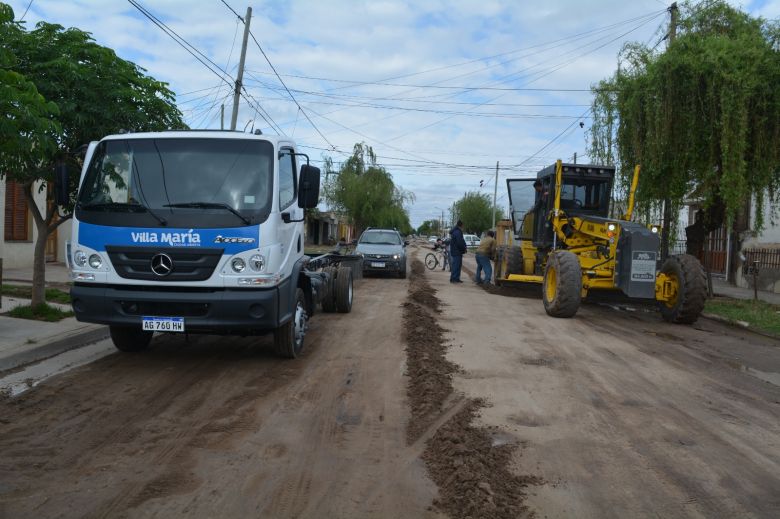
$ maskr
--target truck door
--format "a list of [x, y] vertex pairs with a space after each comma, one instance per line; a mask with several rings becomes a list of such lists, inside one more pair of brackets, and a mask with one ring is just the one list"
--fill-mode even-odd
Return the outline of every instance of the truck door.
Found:
[[[291, 266], [293, 262], [288, 261], [289, 258], [294, 258], [302, 253], [303, 242], [302, 229], [303, 210], [296, 205], [298, 187], [297, 182], [297, 166], [293, 149], [289, 147], [281, 147], [279, 154], [279, 174], [278, 191], [279, 209], [282, 220], [279, 226], [279, 240], [282, 246], [282, 256], [284, 260], [283, 264]], [[285, 273], [289, 270], [285, 267]]]

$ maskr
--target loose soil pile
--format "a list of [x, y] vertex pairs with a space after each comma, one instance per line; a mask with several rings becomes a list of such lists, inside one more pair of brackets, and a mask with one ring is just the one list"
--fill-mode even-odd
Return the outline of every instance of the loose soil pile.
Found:
[[440, 302], [435, 295], [435, 291], [426, 280], [424, 276], [424, 265], [415, 258], [411, 265], [411, 273], [407, 300], [404, 304], [403, 314], [407, 357], [407, 373], [409, 377], [407, 392], [411, 407], [411, 419], [407, 428], [407, 441], [411, 444], [423, 434], [440, 415], [444, 401], [452, 392], [451, 377], [458, 367], [446, 359], [446, 345], [443, 336], [444, 331], [438, 324], [432, 312], [440, 313]]
[[[535, 516], [524, 504], [526, 487], [544, 482], [535, 476], [518, 476], [510, 470], [512, 455], [518, 446], [494, 441], [489, 429], [474, 426], [473, 422], [484, 402], [477, 400], [468, 400], [460, 411], [440, 427], [428, 441], [422, 457], [433, 480], [439, 488], [440, 497], [432, 505], [455, 519], [478, 518], [499, 519]], [[409, 380], [407, 392], [411, 407], [411, 418], [407, 431], [407, 441], [411, 444], [418, 440], [442, 414], [445, 400], [453, 393], [452, 376], [459, 368], [446, 358], [447, 347], [444, 337], [444, 331], [437, 323], [434, 313], [440, 313], [440, 304], [435, 291], [424, 277], [425, 269], [419, 260], [413, 259], [408, 295], [403, 311]]]

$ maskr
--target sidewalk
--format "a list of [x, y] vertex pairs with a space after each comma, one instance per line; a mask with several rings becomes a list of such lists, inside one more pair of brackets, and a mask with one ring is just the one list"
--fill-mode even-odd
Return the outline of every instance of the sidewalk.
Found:
[[[78, 322], [73, 316], [54, 323], [14, 318], [0, 314], [0, 372], [6, 371], [62, 353], [104, 339], [108, 337], [108, 328], [104, 326]], [[52, 263], [46, 265], [46, 286], [66, 289], [69, 282], [67, 269], [64, 264]], [[2, 283], [7, 284], [30, 284], [32, 280], [32, 268], [4, 269]], [[3, 297], [0, 313], [5, 314], [18, 305], [29, 304], [29, 300], [9, 297]], [[54, 305], [66, 310], [68, 305]]]
[[[713, 291], [716, 296], [720, 296], [729, 297], [735, 299], [754, 300], [754, 291], [750, 289], [738, 287], [727, 282], [725, 279], [713, 277], [712, 281], [713, 285]], [[780, 294], [776, 293], [758, 290], [758, 299], [771, 304], [780, 305]]]

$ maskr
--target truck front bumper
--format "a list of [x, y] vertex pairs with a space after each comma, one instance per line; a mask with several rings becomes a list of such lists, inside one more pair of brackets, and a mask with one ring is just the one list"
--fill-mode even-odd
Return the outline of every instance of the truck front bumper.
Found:
[[275, 287], [259, 289], [241, 289], [137, 286], [75, 284], [71, 289], [71, 299], [76, 318], [80, 321], [117, 326], [141, 326], [142, 317], [184, 317], [185, 331], [189, 333], [237, 334], [257, 334], [266, 332], [280, 326], [280, 305], [289, 289], [288, 279]]

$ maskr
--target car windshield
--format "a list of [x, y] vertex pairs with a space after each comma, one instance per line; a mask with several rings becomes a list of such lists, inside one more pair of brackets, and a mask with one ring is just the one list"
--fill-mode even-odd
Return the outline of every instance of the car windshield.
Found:
[[[112, 215], [120, 214], [121, 225], [140, 225], [147, 222], [149, 211], [167, 220], [171, 226], [193, 227], [240, 226], [247, 222], [258, 223], [266, 219], [271, 207], [273, 160], [273, 145], [267, 141], [243, 139], [177, 138], [103, 140], [95, 150], [79, 194], [78, 219], [111, 225]], [[127, 222], [127, 218], [146, 219]], [[128, 210], [139, 208], [146, 210]]]
[[397, 233], [393, 231], [366, 231], [360, 239], [360, 244], [369, 244], [400, 245], [401, 243], [400, 239]]

